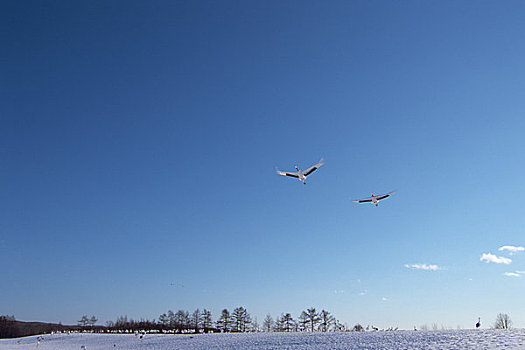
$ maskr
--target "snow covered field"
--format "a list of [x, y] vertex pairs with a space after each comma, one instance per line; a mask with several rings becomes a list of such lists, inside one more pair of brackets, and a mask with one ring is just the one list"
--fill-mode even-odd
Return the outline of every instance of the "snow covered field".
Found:
[[175, 335], [147, 335], [142, 340], [133, 335], [91, 334], [77, 334], [67, 335], [63, 334], [45, 335], [38, 345], [36, 336], [16, 339], [0, 339], [0, 349], [5, 350], [31, 349], [48, 350], [72, 350], [76, 349], [97, 350], [120, 349], [132, 350], [139, 349], [149, 350], [172, 349], [315, 349], [323, 350], [334, 349], [504, 349], [525, 349], [525, 329], [514, 329], [512, 330], [460, 330], [438, 331], [412, 331], [345, 333], [285, 333], [231, 334]]

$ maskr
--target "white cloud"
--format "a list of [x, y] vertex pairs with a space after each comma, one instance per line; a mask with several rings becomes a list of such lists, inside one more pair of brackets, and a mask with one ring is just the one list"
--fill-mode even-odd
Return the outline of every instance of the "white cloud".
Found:
[[366, 291], [363, 291], [358, 294], [361, 296], [362, 296], [366, 295]]
[[505, 272], [504, 274], [505, 276], [514, 277], [520, 277], [520, 274], [519, 273], [509, 272]]
[[342, 294], [346, 291], [343, 290], [334, 290], [334, 294]]
[[522, 251], [525, 251], [525, 247], [519, 246], [503, 246], [498, 249], [500, 251], [509, 251], [509, 254], [512, 255], [515, 253]]
[[525, 271], [518, 270], [517, 272], [516, 270], [516, 273], [521, 274], [525, 274]]
[[499, 264], [503, 263], [504, 264], [509, 264], [513, 261], [509, 258], [503, 257], [499, 257], [490, 253], [483, 253], [480, 259], [480, 261], [484, 261], [484, 259], [487, 263], [491, 262]]
[[424, 264], [407, 264], [403, 265], [407, 268], [418, 269], [433, 271], [435, 271], [441, 269], [439, 266], [431, 264], [430, 265]]
[[384, 297], [383, 296], [381, 300], [384, 301], [388, 301], [388, 298]]

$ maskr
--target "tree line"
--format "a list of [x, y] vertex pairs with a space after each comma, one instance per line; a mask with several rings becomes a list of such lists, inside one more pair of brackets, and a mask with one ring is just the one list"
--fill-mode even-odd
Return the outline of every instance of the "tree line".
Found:
[[77, 326], [67, 326], [60, 323], [56, 324], [55, 323], [35, 322], [25, 322], [16, 320], [14, 315], [0, 315], [0, 338], [11, 338], [28, 336], [33, 335], [57, 332], [80, 331], [83, 329]]
[[302, 332], [306, 331], [313, 332], [342, 331], [347, 329], [331, 313], [325, 310], [318, 312], [312, 307], [303, 311], [296, 320], [290, 313], [284, 313], [274, 319], [268, 314], [261, 325], [248, 312], [246, 308], [240, 306], [231, 311], [223, 309], [214, 322], [211, 311], [197, 309], [190, 313], [184, 310], [179, 310], [175, 312], [171, 310], [160, 315], [157, 321], [142, 320], [136, 321], [125, 316], [118, 317], [116, 321], [108, 321], [105, 326], [110, 330], [129, 330], [133, 331], [142, 330], [148, 330], [167, 331], [177, 333], [197, 333], [220, 332], [224, 333], [253, 332]]
[[315, 308], [311, 307], [309, 309], [302, 311], [296, 321], [290, 313], [286, 313], [279, 316], [274, 320], [269, 313], [263, 321], [263, 331], [270, 332], [303, 332], [307, 331], [312, 332], [318, 331], [322, 332], [333, 331], [346, 331], [346, 326], [342, 324], [329, 312], [323, 309], [318, 313]]
[[[360, 324], [356, 324], [353, 328], [349, 329], [338, 321], [331, 313], [325, 310], [318, 311], [312, 307], [302, 311], [296, 319], [289, 313], [284, 313], [274, 318], [268, 313], [260, 326], [256, 318], [253, 318], [243, 306], [235, 308], [231, 313], [228, 309], [223, 309], [217, 319], [213, 320], [211, 311], [196, 309], [191, 314], [187, 311], [181, 310], [174, 312], [170, 310], [166, 313], [161, 314], [157, 320], [142, 319], [138, 320], [130, 319], [126, 316], [120, 316], [114, 321], [108, 321], [105, 326], [96, 325], [97, 320], [95, 316], [90, 317], [83, 315], [76, 326], [38, 322], [27, 322], [17, 321], [13, 315], [0, 316], [0, 338], [20, 337], [24, 336], [56, 332], [157, 332], [171, 333], [246, 332], [318, 332], [341, 331], [361, 331], [365, 330]], [[508, 314], [499, 313], [492, 328], [497, 329], [511, 329], [512, 322]]]
[[179, 332], [208, 332], [212, 331], [217, 332], [241, 332], [254, 331], [254, 323], [250, 315], [244, 307], [240, 306], [231, 312], [227, 309], [223, 309], [218, 319], [214, 322], [212, 318], [212, 312], [206, 309], [201, 310], [197, 309], [190, 314], [188, 311], [180, 310], [174, 313], [171, 309], [166, 313], [160, 315], [157, 323], [165, 330], [173, 330]]
[[[191, 314], [186, 310], [169, 311], [160, 315], [157, 321], [142, 319], [138, 321], [120, 315], [115, 322], [111, 321], [106, 323], [106, 328], [111, 331], [124, 330], [138, 331], [143, 330], [149, 331], [153, 330], [177, 333], [197, 333], [220, 332], [224, 333], [237, 332], [319, 332], [342, 331], [366, 331], [359, 323], [350, 328], [340, 322], [333, 314], [325, 310], [318, 311], [313, 307], [303, 310], [296, 319], [289, 313], [284, 313], [274, 318], [268, 313], [260, 326], [242, 305], [231, 312], [227, 309], [223, 309], [217, 319], [213, 322], [212, 313], [206, 309], [196, 309]], [[498, 329], [506, 329], [511, 328], [512, 322], [508, 314], [500, 314], [496, 316], [496, 321], [491, 328]], [[378, 327], [366, 327], [366, 330], [378, 330]], [[96, 322], [94, 315], [90, 320], [92, 321]], [[389, 329], [387, 330], [397, 330], [398, 327]], [[432, 330], [438, 330], [437, 325]], [[420, 330], [427, 330], [426, 326]], [[88, 317], [84, 316], [83, 321]]]

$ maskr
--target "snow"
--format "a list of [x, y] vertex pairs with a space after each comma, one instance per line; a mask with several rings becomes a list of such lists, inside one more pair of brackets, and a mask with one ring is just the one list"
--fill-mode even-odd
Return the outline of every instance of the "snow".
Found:
[[513, 329], [511, 330], [466, 330], [367, 332], [337, 333], [271, 333], [227, 334], [173, 335], [152, 335], [148, 334], [142, 339], [130, 334], [65, 334], [43, 335], [38, 345], [37, 336], [12, 339], [0, 339], [0, 349], [5, 350], [31, 349], [48, 350], [69, 350], [80, 349], [93, 350], [124, 349], [131, 350], [142, 349], [146, 350], [205, 349], [312, 349], [320, 350], [337, 349], [500, 349], [525, 349], [525, 329]]

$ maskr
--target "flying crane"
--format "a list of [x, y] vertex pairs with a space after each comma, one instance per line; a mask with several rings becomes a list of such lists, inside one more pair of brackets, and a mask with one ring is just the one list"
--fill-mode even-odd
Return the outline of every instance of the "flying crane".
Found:
[[303, 182], [305, 185], [306, 183], [306, 177], [308, 176], [324, 164], [324, 159], [321, 159], [318, 163], [312, 166], [305, 170], [300, 170], [297, 165], [296, 167], [295, 165], [296, 172], [292, 172], [282, 171], [276, 169], [277, 174], [296, 178]]
[[385, 194], [379, 195], [375, 195], [372, 193], [373, 194], [369, 197], [361, 199], [355, 200], [353, 200], [353, 202], [358, 203], [363, 203], [370, 202], [378, 206], [379, 201], [384, 199], [387, 198], [392, 195], [395, 191], [391, 191], [391, 192]]

